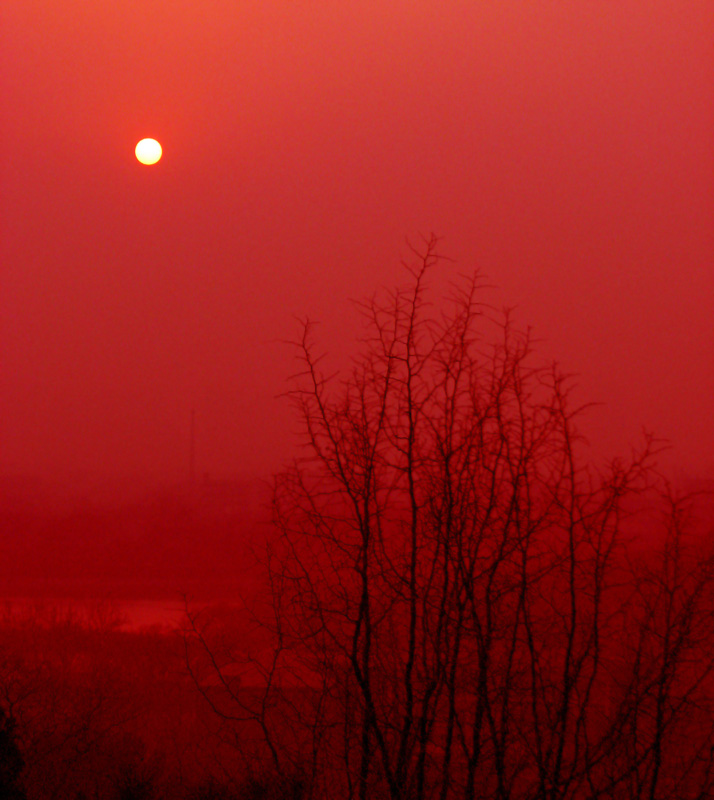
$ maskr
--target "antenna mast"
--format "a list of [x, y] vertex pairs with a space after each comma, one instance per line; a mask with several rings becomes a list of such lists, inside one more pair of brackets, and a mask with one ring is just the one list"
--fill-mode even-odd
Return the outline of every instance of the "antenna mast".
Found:
[[189, 478], [191, 486], [195, 484], [195, 408], [191, 408], [190, 425], [190, 438], [189, 461]]

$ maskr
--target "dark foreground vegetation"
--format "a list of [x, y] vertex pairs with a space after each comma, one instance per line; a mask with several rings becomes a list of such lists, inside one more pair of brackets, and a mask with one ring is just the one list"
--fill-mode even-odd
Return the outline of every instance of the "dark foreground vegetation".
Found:
[[308, 323], [297, 345], [302, 368], [289, 392], [305, 428], [301, 456], [273, 482], [273, 530], [256, 553], [266, 581], [246, 605], [188, 611], [183, 631], [124, 633], [108, 616], [80, 619], [7, 616], [2, 627], [0, 751], [0, 796], [38, 798], [323, 798], [413, 800], [496, 798], [503, 800], [692, 800], [714, 797], [714, 568], [710, 504], [677, 496], [657, 474], [653, 439], [648, 438], [628, 457], [597, 469], [584, 463], [568, 381], [556, 368], [534, 365], [529, 337], [483, 304], [478, 279], [461, 285], [437, 312], [429, 305], [426, 284], [437, 260], [432, 240], [413, 268], [408, 289], [363, 304], [367, 325], [362, 351], [346, 374], [325, 378]]

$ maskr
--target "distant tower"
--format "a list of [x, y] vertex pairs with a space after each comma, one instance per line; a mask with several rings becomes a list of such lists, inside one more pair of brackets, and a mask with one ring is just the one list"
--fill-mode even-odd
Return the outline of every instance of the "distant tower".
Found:
[[195, 408], [191, 408], [190, 425], [190, 436], [189, 459], [189, 480], [191, 485], [195, 485]]

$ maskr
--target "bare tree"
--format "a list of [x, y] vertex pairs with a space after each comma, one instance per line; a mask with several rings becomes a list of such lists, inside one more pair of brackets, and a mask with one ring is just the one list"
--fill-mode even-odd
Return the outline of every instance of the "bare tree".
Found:
[[[10, 606], [0, 618], [0, 706], [8, 709], [24, 761], [22, 780], [27, 797], [33, 800], [75, 798], [82, 790], [87, 795], [105, 793], [111, 770], [126, 756], [132, 755], [127, 745], [132, 739], [130, 729], [138, 725], [144, 713], [136, 685], [128, 679], [129, 665], [112, 658], [111, 635], [117, 630], [118, 622], [110, 615], [88, 609], [86, 615], [70, 607], [64, 608], [39, 603], [31, 609], [13, 611]], [[139, 742], [134, 734], [132, 747]], [[135, 760], [150, 760], [143, 755]]]
[[[459, 284], [439, 309], [430, 304], [428, 282], [440, 259], [432, 237], [409, 267], [410, 285], [360, 305], [368, 326], [362, 349], [347, 374], [326, 377], [308, 321], [296, 345], [301, 366], [289, 393], [303, 426], [305, 441], [300, 457], [273, 481], [274, 531], [267, 557], [274, 645], [260, 706], [250, 712], [263, 731], [278, 770], [302, 763], [311, 795], [398, 800], [617, 797], [633, 780], [649, 788], [632, 797], [663, 797], [657, 786], [682, 786], [684, 768], [669, 760], [667, 782], [661, 775], [666, 738], [696, 690], [699, 700], [709, 669], [678, 670], [684, 682], [675, 691], [672, 665], [683, 663], [684, 642], [705, 634], [700, 611], [711, 582], [709, 572], [669, 574], [673, 558], [667, 549], [651, 576], [629, 563], [622, 519], [652, 479], [652, 439], [646, 438], [640, 451], [598, 472], [583, 463], [569, 381], [555, 366], [534, 365], [531, 337], [482, 302], [483, 284], [478, 275]], [[687, 762], [690, 775], [698, 758], [697, 787], [705, 785], [710, 767], [701, 745]], [[226, 674], [209, 641], [194, 631], [220, 681]], [[282, 728], [266, 712], [279, 707]], [[284, 729], [301, 732], [290, 740]], [[246, 702], [234, 694], [235, 708]]]
[[711, 721], [714, 713], [714, 587], [711, 555], [704, 553], [692, 535], [688, 519], [694, 505], [693, 497], [678, 497], [665, 485], [661, 499], [663, 540], [647, 552], [640, 552], [631, 566], [630, 594], [619, 622], [620, 651], [613, 672], [618, 679], [612, 690], [618, 699], [617, 712], [612, 719], [613, 746], [607, 766], [607, 780], [601, 780], [602, 796], [652, 800], [671, 797], [704, 798], [714, 795], [714, 728]]

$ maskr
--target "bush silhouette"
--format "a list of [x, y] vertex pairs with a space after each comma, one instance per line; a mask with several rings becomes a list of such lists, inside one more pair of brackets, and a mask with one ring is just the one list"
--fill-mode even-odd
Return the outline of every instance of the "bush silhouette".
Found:
[[21, 786], [21, 775], [24, 763], [15, 734], [15, 725], [13, 719], [0, 707], [0, 797], [4, 800], [25, 800], [26, 796]]

